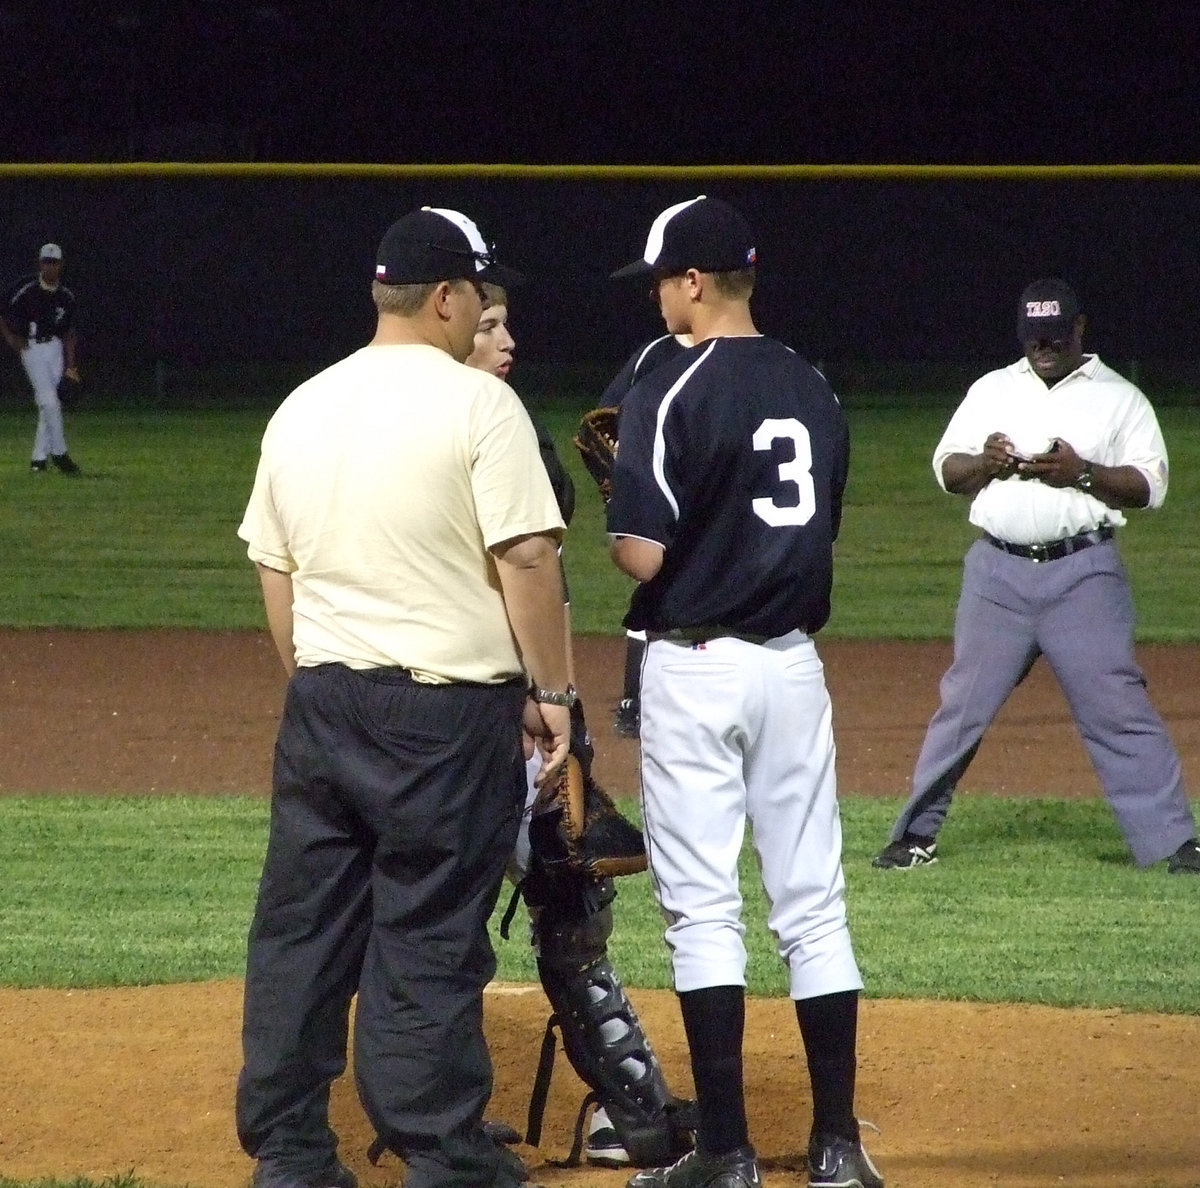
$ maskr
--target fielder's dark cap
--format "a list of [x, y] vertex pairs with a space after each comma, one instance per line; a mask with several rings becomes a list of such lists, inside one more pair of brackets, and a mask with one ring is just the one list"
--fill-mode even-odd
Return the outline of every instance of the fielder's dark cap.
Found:
[[520, 283], [523, 278], [521, 274], [496, 263], [493, 248], [486, 244], [475, 223], [460, 212], [442, 208], [423, 207], [402, 217], [387, 230], [378, 248], [375, 279], [386, 285], [418, 284], [461, 279], [484, 281], [507, 287]]
[[681, 273], [692, 267], [705, 272], [739, 271], [757, 264], [753, 233], [741, 214], [725, 201], [702, 195], [669, 208], [658, 215], [652, 224], [643, 257], [611, 274], [613, 279], [659, 274]]
[[1032, 282], [1022, 293], [1018, 309], [1017, 330], [1018, 340], [1023, 345], [1032, 340], [1062, 341], [1069, 338], [1075, 320], [1081, 312], [1079, 300], [1073, 289], [1063, 280], [1056, 278], [1046, 278]]

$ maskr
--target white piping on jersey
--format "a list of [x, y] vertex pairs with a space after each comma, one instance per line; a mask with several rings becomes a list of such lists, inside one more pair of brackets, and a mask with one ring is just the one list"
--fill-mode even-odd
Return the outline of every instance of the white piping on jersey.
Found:
[[634, 366], [632, 374], [636, 382], [640, 368], [651, 351], [661, 343], [674, 336], [668, 334], [659, 337], [647, 344], [638, 357]]
[[665, 478], [665, 438], [663, 428], [666, 416], [673, 400], [692, 375], [714, 350], [719, 338], [714, 338], [700, 356], [687, 368], [666, 393], [658, 408], [652, 458], [653, 472], [657, 484], [670, 506], [675, 519], [679, 520], [679, 506]]

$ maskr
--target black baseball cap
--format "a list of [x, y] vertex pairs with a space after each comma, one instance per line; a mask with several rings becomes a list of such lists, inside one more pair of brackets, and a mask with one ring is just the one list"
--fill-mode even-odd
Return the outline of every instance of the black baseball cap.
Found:
[[1056, 278], [1045, 278], [1030, 283], [1022, 293], [1018, 309], [1017, 330], [1018, 340], [1023, 345], [1032, 340], [1062, 341], [1070, 337], [1075, 320], [1081, 312], [1079, 300], [1073, 289], [1063, 280]]
[[681, 273], [692, 267], [705, 272], [738, 271], [756, 264], [756, 252], [753, 235], [748, 224], [737, 210], [722, 200], [702, 195], [663, 210], [653, 222], [642, 258], [612, 273], [613, 279], [643, 276], [653, 273]]
[[377, 250], [375, 280], [388, 285], [431, 283], [444, 280], [468, 279], [489, 282], [506, 287], [516, 285], [524, 279], [522, 274], [497, 264], [494, 258], [494, 249], [486, 244], [475, 223], [460, 212], [444, 208], [422, 207], [397, 220], [386, 232]]

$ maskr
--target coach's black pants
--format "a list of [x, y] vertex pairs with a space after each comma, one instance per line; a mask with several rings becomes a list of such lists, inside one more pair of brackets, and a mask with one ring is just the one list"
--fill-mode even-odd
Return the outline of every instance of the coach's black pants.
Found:
[[281, 1178], [307, 1181], [332, 1165], [338, 1142], [327, 1121], [330, 1083], [345, 1070], [350, 1000], [357, 990], [354, 1060], [358, 1092], [374, 1127], [408, 1165], [405, 1187], [505, 1184], [495, 1149], [479, 1125], [491, 1091], [491, 1065], [482, 1030], [482, 990], [496, 969], [487, 926], [515, 840], [526, 788], [519, 733], [523, 686], [421, 685], [396, 669], [355, 672], [340, 665], [300, 669], [289, 685], [276, 747], [269, 842], [248, 947], [243, 1033], [244, 1063], [237, 1091], [237, 1128], [244, 1149]]

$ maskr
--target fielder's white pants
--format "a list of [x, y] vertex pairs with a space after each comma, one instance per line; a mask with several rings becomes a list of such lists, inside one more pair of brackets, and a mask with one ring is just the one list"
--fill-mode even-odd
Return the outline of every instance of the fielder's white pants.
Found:
[[642, 676], [641, 772], [646, 845], [655, 893], [668, 924], [665, 937], [672, 954], [675, 989], [680, 992], [721, 985], [745, 985], [747, 960], [737, 864], [748, 819], [769, 905], [768, 923], [789, 973], [790, 997], [799, 999], [862, 988], [846, 922], [831, 705], [816, 647], [806, 634], [796, 631], [760, 645], [727, 636], [698, 644], [652, 638], [648, 644]]
[[56, 390], [64, 372], [64, 352], [62, 340], [56, 337], [47, 342], [31, 342], [21, 353], [21, 361], [32, 388], [39, 415], [32, 455], [32, 461], [43, 461], [50, 455], [59, 455], [67, 453], [61, 404]]

